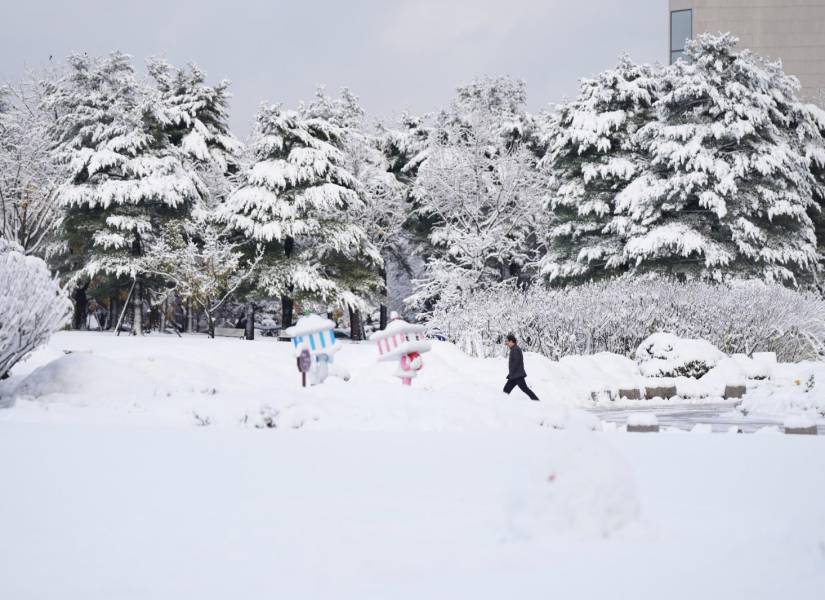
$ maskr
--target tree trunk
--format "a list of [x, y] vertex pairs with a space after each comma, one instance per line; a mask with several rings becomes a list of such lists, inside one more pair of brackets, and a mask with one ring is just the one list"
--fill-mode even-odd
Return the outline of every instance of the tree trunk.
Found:
[[255, 308], [253, 302], [249, 301], [246, 305], [245, 316], [246, 316], [245, 331], [245, 340], [254, 340], [254, 330]]
[[[379, 330], [385, 330], [388, 323], [388, 318], [389, 310], [387, 304], [381, 303], [379, 311]], [[387, 270], [383, 267], [380, 272], [384, 286], [384, 294], [388, 297], [387, 274]]]
[[113, 295], [109, 299], [109, 311], [107, 317], [106, 330], [112, 330], [115, 326], [119, 314], [118, 305], [118, 301], [117, 297]]
[[167, 324], [168, 298], [167, 300], [166, 297], [160, 307], [159, 324], [159, 328], [161, 333], [165, 332]]
[[133, 314], [132, 335], [143, 335], [143, 316], [142, 311], [143, 305], [142, 283], [138, 279], [135, 285], [133, 297]]
[[190, 333], [193, 332], [193, 317], [191, 304], [191, 300], [187, 300], [185, 310], [186, 316], [185, 331]]
[[215, 335], [215, 324], [211, 314], [205, 311], [207, 322], [207, 331], [209, 338], [214, 339]]
[[79, 285], [73, 290], [72, 295], [74, 302], [74, 308], [72, 322], [73, 329], [78, 330], [85, 330], [87, 321], [88, 299], [86, 292], [89, 284], [87, 283]]
[[[291, 327], [293, 318], [294, 302], [292, 298], [287, 296], [281, 296], [282, 310], [282, 321], [281, 325], [283, 329]], [[288, 236], [284, 241], [284, 254], [287, 259], [292, 256], [294, 249], [294, 239]]]
[[354, 341], [364, 341], [364, 332], [361, 311], [357, 309], [355, 311], [351, 308], [349, 309], [350, 327], [350, 338]]
[[281, 300], [282, 306], [282, 328], [286, 328], [292, 326], [294, 302], [290, 297], [286, 296], [282, 296]]

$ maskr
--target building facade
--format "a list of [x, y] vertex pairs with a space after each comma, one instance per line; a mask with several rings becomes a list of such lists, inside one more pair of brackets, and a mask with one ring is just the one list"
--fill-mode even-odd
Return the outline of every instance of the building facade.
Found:
[[802, 95], [805, 99], [822, 103], [825, 98], [825, 0], [669, 0], [670, 8], [669, 16], [670, 44], [669, 59], [671, 63], [682, 55], [685, 40], [706, 32], [730, 32], [739, 38], [741, 48], [748, 48], [760, 55], [773, 59], [781, 59], [786, 72], [799, 78], [802, 85]]

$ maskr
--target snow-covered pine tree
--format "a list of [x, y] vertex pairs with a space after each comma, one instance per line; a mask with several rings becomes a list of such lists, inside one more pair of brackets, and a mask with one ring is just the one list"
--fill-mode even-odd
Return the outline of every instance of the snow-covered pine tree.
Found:
[[426, 115], [417, 116], [405, 111], [401, 116], [397, 127], [392, 128], [383, 123], [378, 123], [376, 136], [379, 146], [387, 161], [390, 172], [411, 192], [416, 175], [420, 166], [426, 159], [429, 148], [429, 139], [431, 131], [430, 116]]
[[378, 283], [370, 263], [380, 264], [380, 255], [369, 242], [361, 224], [354, 222], [352, 208], [361, 204], [357, 180], [345, 167], [342, 129], [326, 119], [309, 116], [274, 105], [262, 107], [257, 116], [251, 144], [255, 162], [241, 177], [242, 185], [228, 198], [218, 215], [230, 227], [267, 247], [267, 257], [260, 270], [259, 283], [269, 294], [282, 296], [282, 322], [287, 327], [292, 319], [292, 300], [306, 298], [361, 308], [363, 295], [372, 291]]
[[627, 237], [623, 256], [636, 272], [653, 271], [718, 280], [730, 275], [761, 278], [793, 285], [817, 267], [816, 239], [809, 212], [814, 206], [814, 196], [821, 192], [809, 168], [810, 163], [792, 117], [798, 104], [798, 80], [784, 74], [780, 64], [768, 62], [746, 50], [736, 51], [737, 39], [729, 34], [715, 35], [703, 34], [687, 45], [688, 62], [680, 61], [663, 71], [664, 89], [658, 104], [659, 117], [640, 130], [639, 135], [649, 154], [651, 169], [639, 174], [616, 198], [616, 211], [628, 220], [616, 233]]
[[[192, 238], [193, 233], [205, 229], [216, 235], [224, 235], [219, 230], [212, 231], [216, 210], [225, 200], [236, 185], [236, 178], [241, 167], [243, 146], [231, 132], [228, 124], [229, 80], [223, 80], [214, 85], [206, 84], [206, 75], [197, 65], [190, 63], [186, 68], [177, 68], [161, 58], [150, 58], [147, 62], [147, 70], [164, 109], [164, 130], [171, 143], [181, 149], [184, 165], [196, 170], [207, 192], [184, 219], [164, 228], [171, 234], [172, 227], [177, 227], [176, 239]], [[253, 278], [246, 277], [238, 294], [248, 296], [247, 311], [254, 314], [251, 297], [255, 294]], [[194, 307], [207, 313], [206, 309], [190, 295], [186, 295], [187, 311], [190, 315]], [[254, 245], [244, 244], [239, 247], [245, 252], [244, 261], [254, 261]], [[250, 322], [248, 339], [254, 338], [254, 322]]]
[[821, 275], [825, 267], [825, 196], [821, 195], [825, 187], [825, 110], [820, 105], [799, 103], [794, 106], [794, 110], [791, 116], [797, 138], [804, 148], [805, 154], [818, 185], [814, 186], [814, 194], [816, 205], [809, 208], [809, 215], [813, 221], [819, 257], [819, 268], [811, 273], [811, 280], [807, 282], [816, 286], [821, 292], [825, 292], [825, 283]]
[[164, 130], [171, 143], [181, 149], [187, 162], [193, 163], [210, 192], [207, 209], [224, 200], [230, 191], [229, 176], [237, 171], [242, 145], [231, 132], [228, 124], [229, 80], [222, 80], [213, 86], [206, 83], [206, 75], [196, 64], [189, 64], [187, 68], [176, 68], [161, 57], [147, 60], [147, 69], [163, 104]]
[[163, 127], [168, 120], [163, 104], [155, 95], [146, 93], [136, 80], [129, 56], [116, 51], [105, 58], [93, 58], [82, 54], [68, 57], [69, 73], [54, 86], [46, 103], [58, 116], [54, 131], [54, 137], [69, 168], [69, 179], [57, 190], [58, 201], [65, 211], [64, 227], [69, 243], [80, 262], [74, 275], [76, 280], [103, 274], [116, 277], [127, 276], [135, 280], [133, 333], [142, 334], [142, 298], [139, 259], [147, 242], [167, 220], [182, 216], [203, 194], [203, 187], [196, 173], [184, 166], [180, 152], [171, 142]]
[[541, 189], [535, 158], [523, 142], [521, 125], [526, 97], [523, 83], [502, 78], [484, 80], [460, 89], [450, 109], [442, 113], [432, 134], [428, 154], [418, 173], [415, 190], [420, 212], [433, 221], [425, 253], [427, 260], [425, 272], [408, 302], [426, 311], [436, 302], [452, 302], [463, 293], [522, 277], [528, 277], [536, 259], [535, 227], [540, 211]]
[[[398, 179], [382, 149], [380, 136], [385, 130], [376, 133], [367, 131], [362, 110], [356, 97], [346, 88], [342, 90], [339, 98], [330, 97], [322, 87], [317, 91], [314, 101], [302, 109], [305, 115], [328, 120], [340, 127], [343, 133], [343, 149], [346, 168], [358, 179], [362, 202], [351, 207], [351, 218], [362, 225], [369, 241], [382, 257], [383, 264], [370, 263], [376, 270], [376, 274], [383, 282], [380, 301], [380, 327], [385, 328], [388, 316], [386, 263], [401, 253], [404, 242], [404, 224], [410, 214], [409, 205], [406, 201], [407, 186]], [[350, 308], [350, 320], [353, 339], [362, 339], [364, 335], [360, 311], [356, 308]]]
[[551, 220], [547, 242], [547, 251], [542, 260], [542, 273], [551, 281], [577, 281], [613, 273], [624, 267], [624, 238], [617, 231], [626, 229], [613, 221], [625, 218], [615, 213], [615, 198], [635, 176], [646, 169], [646, 157], [634, 134], [655, 116], [652, 108], [657, 96], [659, 76], [649, 65], [636, 65], [626, 56], [622, 56], [615, 68], [603, 72], [594, 78], [581, 80], [578, 96], [547, 115], [547, 152], [542, 161], [542, 166], [550, 175], [549, 206]]

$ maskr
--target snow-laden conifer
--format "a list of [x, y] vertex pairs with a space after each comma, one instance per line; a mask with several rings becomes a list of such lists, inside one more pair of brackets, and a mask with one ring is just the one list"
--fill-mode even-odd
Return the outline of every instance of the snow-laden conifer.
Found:
[[780, 64], [766, 61], [747, 50], [736, 51], [737, 39], [729, 34], [715, 35], [703, 34], [687, 45], [688, 61], [680, 61], [663, 71], [664, 91], [657, 104], [659, 116], [639, 131], [639, 139], [648, 151], [650, 168], [638, 174], [617, 196], [615, 208], [624, 221], [617, 234], [626, 238], [623, 257], [635, 271], [654, 270], [713, 279], [732, 274], [792, 284], [817, 268], [816, 236], [809, 213], [815, 209], [815, 197], [823, 192], [811, 171], [811, 159], [807, 153], [806, 133], [795, 119], [799, 115], [798, 80], [785, 74]]
[[54, 133], [64, 159], [69, 165], [68, 181], [58, 189], [58, 201], [66, 212], [65, 226], [70, 242], [88, 252], [88, 258], [82, 272], [90, 277], [100, 273], [136, 276], [136, 260], [142, 252], [145, 240], [156, 234], [161, 224], [171, 218], [186, 214], [193, 202], [201, 196], [202, 186], [196, 174], [184, 166], [179, 152], [170, 141], [162, 126], [168, 119], [163, 104], [151, 95], [147, 97], [136, 79], [128, 56], [116, 51], [109, 56], [97, 59], [82, 55], [69, 56], [69, 74], [57, 83], [48, 104], [58, 115]]
[[356, 289], [370, 279], [370, 269], [364, 265], [371, 262], [380, 263], [380, 255], [369, 242], [362, 225], [353, 221], [352, 209], [362, 204], [357, 179], [344, 167], [343, 132], [339, 126], [324, 118], [273, 106], [263, 106], [257, 116], [251, 144], [254, 162], [241, 178], [241, 186], [231, 194], [220, 212], [220, 218], [231, 228], [268, 247], [267, 260], [260, 273], [260, 285], [270, 294], [290, 298], [309, 298], [351, 306], [360, 306], [362, 301]]
[[229, 195], [233, 185], [232, 176], [239, 171], [243, 146], [231, 132], [228, 124], [229, 80], [222, 80], [213, 86], [206, 82], [206, 75], [196, 64], [190, 64], [185, 68], [177, 68], [161, 58], [153, 58], [147, 61], [148, 72], [153, 82], [158, 101], [163, 107], [161, 125], [170, 142], [181, 150], [184, 163], [197, 171], [208, 192], [208, 196], [197, 208], [209, 213]]
[[549, 280], [575, 281], [610, 272], [624, 265], [624, 238], [616, 232], [627, 228], [613, 221], [623, 218], [615, 212], [615, 197], [637, 176], [647, 168], [646, 158], [634, 134], [654, 117], [653, 104], [657, 98], [658, 81], [657, 72], [651, 66], [634, 64], [627, 56], [623, 56], [615, 68], [603, 72], [594, 78], [582, 80], [578, 96], [548, 116], [548, 147], [542, 166], [549, 175], [549, 207], [554, 217], [548, 233], [548, 249], [542, 263], [543, 271]]

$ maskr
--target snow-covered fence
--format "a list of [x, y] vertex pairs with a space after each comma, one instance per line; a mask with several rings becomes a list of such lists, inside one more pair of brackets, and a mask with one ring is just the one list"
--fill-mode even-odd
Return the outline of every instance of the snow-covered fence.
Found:
[[825, 355], [825, 301], [818, 295], [754, 281], [719, 285], [695, 282], [681, 283], [660, 279], [622, 279], [561, 289], [533, 288], [527, 291], [501, 287], [477, 292], [447, 306], [436, 307], [428, 325], [475, 356], [498, 353], [508, 332], [516, 333], [524, 347], [555, 359], [571, 354], [586, 354], [607, 351], [630, 356], [645, 338], [658, 331], [667, 331], [683, 337], [705, 339], [726, 353], [776, 352], [780, 361], [796, 361]]
[[13, 366], [30, 352], [47, 341], [51, 334], [66, 322], [71, 310], [71, 304], [65, 293], [51, 275], [44, 261], [38, 258], [22, 254], [21, 249], [0, 239], [0, 378], [4, 377]]

